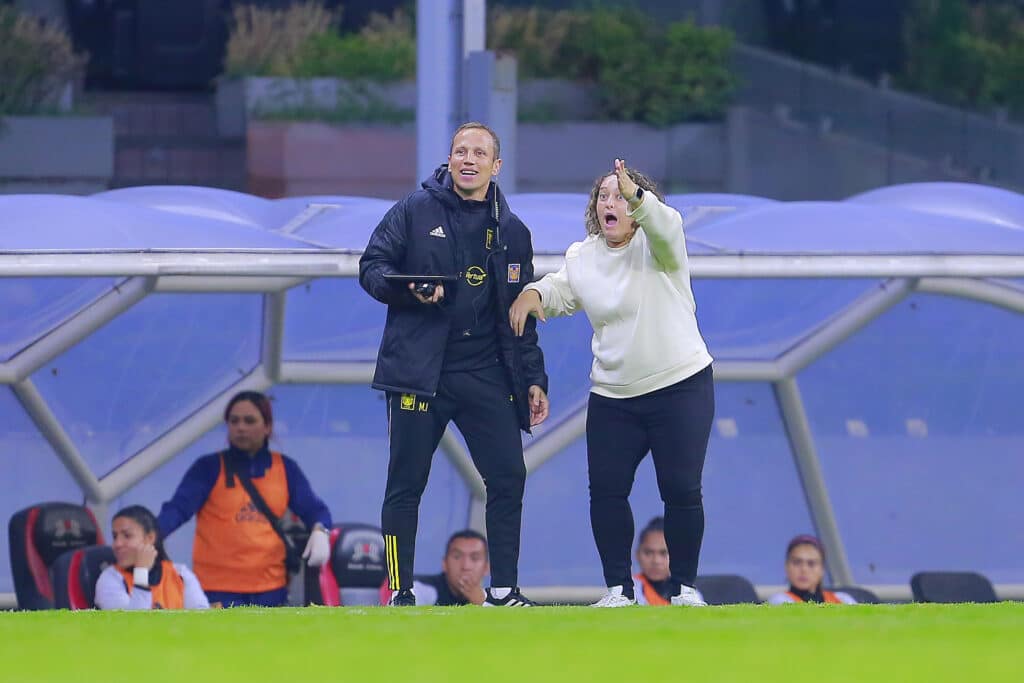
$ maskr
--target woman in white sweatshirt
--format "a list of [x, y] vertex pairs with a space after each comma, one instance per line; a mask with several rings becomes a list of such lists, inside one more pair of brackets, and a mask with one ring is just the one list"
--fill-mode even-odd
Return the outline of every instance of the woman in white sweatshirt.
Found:
[[630, 553], [634, 524], [628, 498], [639, 462], [651, 451], [665, 508], [665, 535], [670, 557], [671, 581], [679, 588], [671, 600], [674, 605], [705, 606], [694, 586], [704, 526], [701, 486], [702, 471], [714, 413], [712, 361], [697, 325], [680, 212], [664, 204], [652, 181], [616, 158], [613, 172], [596, 180], [586, 211], [587, 238], [568, 247], [563, 268], [526, 287], [510, 308], [510, 322], [516, 334], [521, 334], [529, 314], [545, 321], [547, 316], [570, 315], [582, 309], [593, 326], [591, 387], [586, 424], [591, 523], [609, 592], [594, 606], [615, 607], [635, 604]]

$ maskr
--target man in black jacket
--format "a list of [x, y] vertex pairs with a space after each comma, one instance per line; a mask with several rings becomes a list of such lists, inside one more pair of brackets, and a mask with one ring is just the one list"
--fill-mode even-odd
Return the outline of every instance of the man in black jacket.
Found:
[[[547, 379], [532, 317], [523, 336], [513, 336], [507, 311], [524, 286], [533, 280], [531, 232], [511, 211], [493, 179], [501, 167], [499, 138], [489, 127], [475, 122], [462, 125], [453, 136], [448, 162], [422, 183], [422, 187], [394, 205], [374, 231], [360, 261], [360, 283], [370, 295], [389, 306], [372, 386], [386, 392], [389, 424], [390, 457], [382, 520], [393, 605], [414, 605], [413, 566], [419, 502], [427, 482], [432, 456], [449, 422], [455, 420], [487, 489], [486, 522], [491, 554], [492, 580], [484, 606], [530, 606], [517, 587], [522, 502], [526, 472], [519, 429], [528, 432], [548, 416]], [[390, 274], [457, 276], [454, 282], [402, 282], [385, 278]]]

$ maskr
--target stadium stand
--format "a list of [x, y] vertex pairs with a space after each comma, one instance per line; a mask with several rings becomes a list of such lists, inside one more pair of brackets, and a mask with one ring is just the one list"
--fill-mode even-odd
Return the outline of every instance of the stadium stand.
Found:
[[95, 587], [100, 574], [107, 566], [116, 563], [112, 548], [103, 544], [67, 551], [58, 557], [51, 570], [54, 594], [54, 607], [58, 609], [68, 609], [72, 610], [91, 609], [95, 607]]
[[54, 607], [54, 587], [50, 572], [58, 557], [69, 551], [102, 543], [103, 539], [92, 512], [82, 505], [60, 502], [49, 502], [31, 506], [15, 513], [9, 521], [9, 544], [12, 574], [18, 607], [27, 610], [49, 609]]
[[999, 601], [990, 581], [980, 573], [972, 572], [927, 571], [914, 574], [910, 583], [915, 602], [945, 603], [990, 603]]

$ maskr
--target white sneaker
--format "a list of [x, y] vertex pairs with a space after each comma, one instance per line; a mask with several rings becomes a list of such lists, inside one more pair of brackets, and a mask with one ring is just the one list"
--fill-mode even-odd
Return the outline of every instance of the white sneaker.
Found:
[[609, 587], [607, 594], [599, 600], [591, 605], [591, 607], [604, 608], [614, 608], [631, 606], [636, 604], [636, 600], [623, 595], [623, 587], [620, 585]]
[[708, 606], [704, 600], [702, 594], [695, 588], [683, 585], [680, 590], [679, 594], [671, 598], [671, 604], [674, 606], [699, 607], [704, 607]]

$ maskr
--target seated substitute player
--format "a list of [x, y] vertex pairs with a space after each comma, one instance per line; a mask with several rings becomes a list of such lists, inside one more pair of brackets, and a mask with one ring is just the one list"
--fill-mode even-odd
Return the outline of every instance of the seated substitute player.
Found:
[[826, 591], [821, 588], [825, 570], [825, 556], [824, 549], [819, 539], [810, 535], [799, 535], [792, 539], [787, 546], [785, 569], [790, 590], [771, 596], [767, 603], [772, 605], [807, 602], [837, 604], [855, 604], [856, 600], [847, 593]]
[[[669, 554], [664, 533], [664, 517], [658, 516], [650, 520], [638, 536], [636, 558], [641, 571], [634, 575], [634, 591], [636, 603], [641, 605], [664, 606], [671, 604], [671, 597], [676, 593], [670, 574]], [[698, 597], [703, 600], [703, 596], [698, 592]]]
[[483, 605], [486, 595], [483, 585], [483, 578], [489, 571], [488, 548], [487, 542], [483, 535], [473, 530], [466, 529], [455, 533], [448, 540], [440, 574], [414, 577], [414, 591], [417, 606], [433, 605], [444, 606]]
[[120, 510], [112, 520], [113, 551], [115, 556], [115, 564], [105, 568], [97, 579], [94, 602], [99, 609], [147, 610], [152, 609], [204, 609], [209, 607], [209, 603], [195, 575], [184, 565], [172, 563], [168, 557], [158, 534], [157, 519], [149, 509], [135, 504]]

